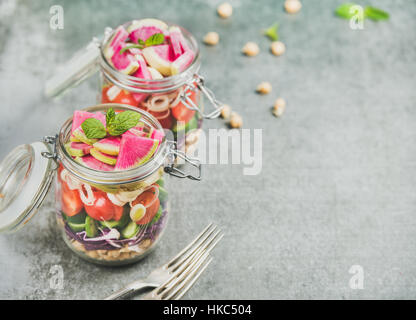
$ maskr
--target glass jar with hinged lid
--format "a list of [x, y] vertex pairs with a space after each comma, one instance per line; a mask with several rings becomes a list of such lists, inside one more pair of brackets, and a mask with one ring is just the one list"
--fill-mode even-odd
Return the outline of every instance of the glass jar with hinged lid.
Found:
[[[179, 150], [184, 150], [188, 154], [193, 154], [197, 146], [203, 119], [212, 119], [219, 116], [223, 104], [217, 100], [211, 90], [206, 87], [204, 79], [199, 73], [200, 65], [200, 53], [197, 42], [190, 32], [179, 26], [154, 19], [132, 20], [114, 29], [106, 27], [102, 41], [95, 38], [87, 47], [76, 54], [73, 59], [61, 67], [51, 79], [46, 83], [46, 96], [54, 96], [79, 83], [98, 70], [100, 71], [100, 83], [98, 97], [99, 103], [118, 103], [130, 105], [147, 111], [151, 114], [161, 123], [162, 127], [172, 131]], [[213, 108], [210, 112], [203, 111], [203, 95], [207, 98]]]
[[[56, 218], [64, 240], [73, 251], [83, 258], [95, 263], [107, 265], [122, 265], [138, 261], [151, 251], [155, 247], [162, 235], [169, 217], [169, 201], [166, 175], [195, 180], [201, 180], [201, 164], [195, 159], [191, 159], [177, 149], [176, 143], [161, 133], [163, 130], [159, 122], [148, 112], [132, 107], [119, 104], [101, 104], [77, 112], [62, 125], [58, 135], [46, 137], [43, 141], [19, 146], [9, 153], [0, 165], [0, 232], [13, 232], [25, 225], [39, 208], [53, 181], [55, 181]], [[110, 108], [117, 115], [125, 111], [131, 111], [140, 114], [140, 122], [133, 128], [118, 137], [85, 140], [75, 133], [81, 130], [80, 121], [89, 118], [103, 119]], [[174, 164], [177, 157], [183, 158], [188, 167], [180, 169], [176, 168]]]

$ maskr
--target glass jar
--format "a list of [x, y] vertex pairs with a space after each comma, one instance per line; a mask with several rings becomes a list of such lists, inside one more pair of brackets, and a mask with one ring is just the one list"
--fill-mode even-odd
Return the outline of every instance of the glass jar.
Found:
[[[47, 82], [45, 91], [47, 96], [56, 96], [68, 88], [82, 81], [97, 70], [100, 69], [100, 82], [98, 98], [99, 103], [118, 103], [130, 105], [148, 111], [160, 122], [163, 128], [171, 130], [179, 150], [184, 150], [189, 154], [193, 154], [198, 142], [203, 119], [212, 119], [218, 117], [221, 111], [223, 104], [216, 99], [212, 92], [205, 86], [203, 77], [199, 75], [200, 63], [200, 53], [197, 42], [190, 32], [177, 25], [194, 54], [193, 62], [181, 73], [161, 79], [148, 80], [125, 74], [114, 68], [107, 60], [105, 51], [118, 29], [106, 28], [102, 41], [95, 38], [86, 48], [82, 50]], [[204, 114], [203, 95], [207, 98], [213, 107], [212, 111]], [[131, 21], [122, 25], [126, 30], [136, 21]], [[168, 24], [169, 28], [174, 25]]]
[[[109, 265], [123, 265], [138, 261], [154, 249], [165, 230], [169, 215], [169, 201], [165, 177], [167, 173], [182, 178], [200, 179], [200, 163], [196, 160], [190, 159], [176, 149], [176, 143], [168, 140], [165, 136], [152, 158], [144, 164], [132, 169], [120, 171], [98, 171], [82, 165], [74, 160], [67, 151], [65, 146], [71, 134], [72, 117], [63, 124], [58, 135], [46, 138], [44, 143], [40, 142], [19, 146], [8, 155], [0, 166], [0, 230], [9, 232], [17, 230], [29, 220], [40, 206], [48, 190], [52, 180], [55, 180], [56, 218], [64, 239], [71, 250], [84, 259], [98, 264]], [[102, 112], [111, 107], [116, 111], [133, 110], [141, 114], [140, 121], [144, 123], [144, 131], [153, 129], [162, 130], [160, 123], [150, 114], [142, 110], [119, 104], [102, 104], [83, 110], [91, 112]], [[193, 175], [173, 167], [176, 157], [181, 157], [197, 170], [197, 175]]]

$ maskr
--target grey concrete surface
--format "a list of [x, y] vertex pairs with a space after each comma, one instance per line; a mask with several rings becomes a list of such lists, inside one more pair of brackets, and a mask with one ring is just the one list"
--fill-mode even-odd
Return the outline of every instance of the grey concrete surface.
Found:
[[[214, 261], [186, 297], [190, 299], [395, 299], [416, 297], [416, 95], [415, 84], [416, 38], [416, 3], [408, 0], [395, 1], [379, 0], [377, 6], [388, 11], [392, 18], [386, 22], [365, 21], [365, 30], [352, 31], [347, 21], [335, 17], [333, 11], [342, 1], [303, 1], [303, 10], [293, 17], [282, 10], [283, 1], [233, 1], [234, 13], [231, 19], [223, 20], [216, 16], [215, 7], [221, 1], [19, 1], [14, 13], [0, 12], [0, 158], [4, 157], [15, 145], [34, 141], [57, 131], [61, 124], [75, 109], [94, 104], [97, 90], [97, 78], [90, 79], [56, 101], [42, 97], [44, 80], [64, 61], [107, 25], [114, 26], [133, 18], [156, 17], [177, 23], [192, 31], [200, 41], [207, 31], [217, 31], [222, 39], [217, 47], [202, 46], [202, 71], [215, 93], [243, 116], [245, 128], [263, 128], [263, 169], [258, 176], [243, 176], [243, 165], [207, 165], [203, 182], [169, 179], [172, 197], [170, 222], [158, 249], [142, 262], [125, 268], [104, 268], [85, 262], [72, 254], [61, 239], [54, 221], [51, 194], [37, 216], [22, 230], [16, 234], [0, 236], [0, 299], [96, 299], [147, 273], [164, 262], [181, 248], [210, 221], [217, 222], [227, 235], [213, 253]], [[268, 52], [269, 41], [261, 35], [261, 29], [276, 21], [280, 23], [280, 35], [287, 47], [286, 55], [276, 58]], [[49, 28], [49, 8], [54, 3], [64, 7], [64, 29], [54, 31]], [[364, 288], [356, 291], [350, 287], [350, 267], [358, 264], [364, 269]], [[64, 290], [55, 290], [50, 287], [52, 265], [61, 265], [64, 271]], [[287, 111], [281, 119], [273, 118], [270, 109], [278, 95], [287, 99]], [[254, 59], [240, 55], [241, 47], [249, 40], [259, 43], [262, 52]], [[256, 85], [265, 79], [273, 84], [273, 93], [261, 97], [254, 92]], [[205, 128], [226, 128], [225, 123], [220, 119], [204, 123]]]

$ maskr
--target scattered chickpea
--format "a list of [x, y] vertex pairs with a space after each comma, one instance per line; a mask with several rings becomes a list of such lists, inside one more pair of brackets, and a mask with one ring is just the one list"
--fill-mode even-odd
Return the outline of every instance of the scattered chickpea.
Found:
[[221, 117], [224, 119], [228, 119], [230, 117], [231, 113], [231, 107], [228, 105], [224, 104], [222, 109], [221, 112]]
[[231, 113], [230, 122], [230, 126], [233, 128], [238, 128], [242, 127], [243, 121], [241, 116], [234, 112]]
[[279, 56], [283, 54], [285, 52], [286, 48], [284, 43], [280, 41], [275, 41], [273, 42], [272, 42], [270, 47], [271, 51], [274, 55]]
[[256, 56], [259, 52], [260, 51], [258, 46], [256, 43], [252, 42], [247, 42], [243, 48], [242, 51], [245, 55], [250, 56]]
[[225, 19], [226, 18], [230, 17], [232, 14], [233, 9], [230, 3], [226, 2], [221, 4], [217, 7], [217, 12], [220, 17]]
[[211, 46], [216, 45], [219, 41], [219, 36], [217, 32], [209, 32], [204, 36], [203, 41], [204, 43]]
[[271, 92], [272, 88], [271, 84], [268, 82], [262, 82], [257, 86], [256, 91], [261, 94], [267, 94]]
[[293, 14], [294, 14], [300, 11], [302, 7], [302, 6], [301, 2], [298, 0], [286, 0], [284, 4], [285, 9], [288, 13]]
[[283, 113], [285, 111], [286, 103], [284, 99], [283, 98], [279, 98], [275, 101], [273, 109], [273, 113], [276, 117], [280, 117]]

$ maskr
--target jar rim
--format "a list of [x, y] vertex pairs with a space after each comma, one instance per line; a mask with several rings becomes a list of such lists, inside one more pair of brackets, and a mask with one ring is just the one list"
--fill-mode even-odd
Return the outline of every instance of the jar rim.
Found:
[[[58, 159], [69, 172], [83, 181], [104, 185], [116, 185], [125, 184], [137, 181], [142, 180], [151, 175], [162, 166], [164, 166], [165, 160], [168, 154], [168, 143], [165, 135], [156, 152], [149, 161], [142, 165], [131, 169], [118, 171], [100, 171], [84, 166], [76, 161], [70, 156], [65, 147], [69, 137], [73, 118], [72, 116], [64, 122], [59, 132], [58, 137], [56, 142], [57, 146]], [[164, 130], [159, 122], [149, 113], [143, 110], [127, 105], [111, 103], [99, 104], [81, 109], [83, 111], [93, 112], [106, 110], [112, 108], [115, 110], [128, 110], [137, 112], [141, 114], [141, 121], [157, 130]]]
[[[191, 64], [182, 72], [176, 75], [153, 80], [143, 79], [122, 73], [114, 68], [107, 60], [104, 54], [104, 50], [109, 41], [117, 29], [112, 30], [110, 34], [106, 35], [100, 45], [100, 64], [103, 74], [112, 82], [116, 85], [130, 91], [141, 93], [152, 93], [163, 92], [169, 90], [174, 90], [184, 85], [188, 81], [199, 71], [200, 65], [200, 50], [197, 42], [194, 36], [186, 29], [178, 25], [168, 22], [164, 22], [169, 26], [174, 26], [179, 28], [184, 36], [189, 42], [195, 54], [195, 56]], [[126, 28], [136, 20], [131, 20], [121, 25]]]

